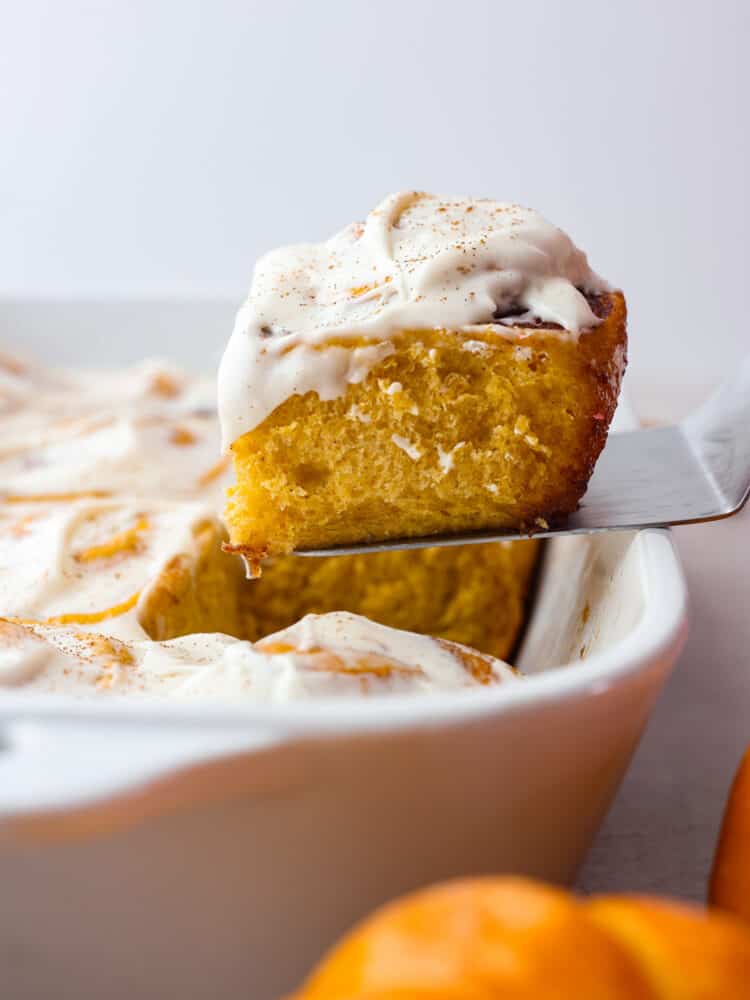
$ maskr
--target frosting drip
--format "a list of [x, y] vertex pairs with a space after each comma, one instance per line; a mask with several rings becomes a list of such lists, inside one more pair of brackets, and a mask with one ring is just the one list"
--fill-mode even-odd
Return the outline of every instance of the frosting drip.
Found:
[[370, 368], [394, 349], [388, 341], [399, 331], [442, 328], [460, 331], [483, 325], [512, 337], [514, 327], [533, 320], [562, 326], [562, 335], [574, 336], [599, 324], [583, 293], [598, 293], [609, 287], [589, 268], [586, 257], [563, 232], [531, 209], [484, 199], [440, 198], [417, 191], [390, 195], [361, 223], [352, 224], [323, 244], [289, 246], [267, 254], [257, 263], [248, 300], [240, 310], [219, 372], [219, 407], [224, 447], [259, 424], [288, 397], [314, 390], [324, 401], [342, 395], [349, 384], [363, 380]]

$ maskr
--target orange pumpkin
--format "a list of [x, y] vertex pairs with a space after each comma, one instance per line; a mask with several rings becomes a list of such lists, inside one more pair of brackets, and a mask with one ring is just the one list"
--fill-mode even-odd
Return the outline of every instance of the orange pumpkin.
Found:
[[750, 747], [735, 778], [718, 845], [708, 898], [726, 913], [649, 897], [619, 896], [579, 899], [564, 891], [522, 878], [498, 877], [458, 881], [421, 891], [380, 909], [336, 946], [293, 1000], [581, 1000], [748, 1000], [750, 996], [750, 926], [731, 914], [750, 920]]
[[340, 943], [312, 976], [294, 1000], [474, 1000], [542, 998], [546, 1000], [697, 1000], [750, 998], [750, 930], [730, 917], [708, 913], [696, 907], [637, 897], [604, 897], [583, 901], [566, 892], [524, 879], [490, 877], [449, 883], [417, 893], [380, 910]]
[[[709, 902], [750, 922], [750, 749], [747, 749], [733, 783], [718, 842], [709, 889]], [[750, 985], [747, 992], [750, 997]]]

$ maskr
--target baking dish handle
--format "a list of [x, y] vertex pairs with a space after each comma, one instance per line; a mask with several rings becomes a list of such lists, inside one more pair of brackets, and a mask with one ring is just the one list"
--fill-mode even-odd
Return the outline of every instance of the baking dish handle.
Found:
[[[277, 742], [278, 737], [252, 729], [207, 728], [202, 730], [164, 725], [130, 725], [121, 728], [105, 721], [89, 722], [45, 719], [12, 721], [0, 727], [0, 827], [12, 821], [90, 809], [116, 799], [131, 799], [151, 785], [162, 782], [178, 773], [193, 779], [202, 765], [214, 764], [227, 758], [268, 749]], [[188, 780], [183, 790], [185, 798], [190, 796], [191, 784]], [[196, 781], [192, 780], [192, 792], [196, 791]]]

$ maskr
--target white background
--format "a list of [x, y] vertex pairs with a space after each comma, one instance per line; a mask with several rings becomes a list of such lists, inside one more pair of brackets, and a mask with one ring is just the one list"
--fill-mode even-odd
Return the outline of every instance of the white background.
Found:
[[[282, 242], [322, 238], [366, 211], [389, 190], [407, 187], [491, 196], [531, 204], [570, 232], [602, 274], [626, 290], [631, 310], [631, 369], [639, 387], [714, 380], [743, 354], [746, 328], [750, 59], [750, 5], [743, 0], [483, 2], [476, 0], [335, 0], [60, 2], [1, 2], [4, 10], [0, 43], [0, 297], [166, 297], [241, 300], [257, 254]], [[36, 331], [54, 353], [80, 353], [83, 346], [50, 330]], [[205, 332], [209, 358], [226, 330]], [[97, 352], [106, 354], [106, 331], [102, 331]]]

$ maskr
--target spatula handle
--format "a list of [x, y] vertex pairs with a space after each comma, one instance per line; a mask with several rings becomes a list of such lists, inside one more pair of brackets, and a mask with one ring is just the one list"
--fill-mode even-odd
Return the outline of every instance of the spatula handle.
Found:
[[712, 477], [716, 490], [721, 495], [727, 515], [741, 508], [750, 494], [750, 354], [740, 364], [736, 373], [722, 385], [706, 403], [684, 421], [685, 432], [704, 466]]

